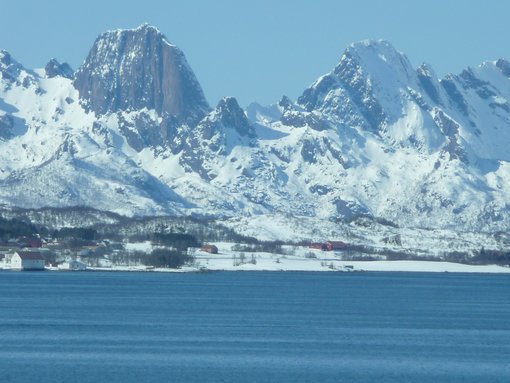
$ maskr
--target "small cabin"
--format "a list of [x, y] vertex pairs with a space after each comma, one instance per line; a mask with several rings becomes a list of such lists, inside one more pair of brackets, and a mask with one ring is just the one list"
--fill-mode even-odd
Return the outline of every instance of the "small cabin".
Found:
[[218, 254], [218, 250], [217, 246], [209, 244], [208, 244], [201, 246], [201, 251], [206, 252], [212, 254]]
[[10, 259], [10, 266], [12, 269], [27, 270], [44, 270], [45, 266], [45, 260], [42, 255], [38, 252], [19, 251], [14, 253]]
[[326, 250], [326, 245], [323, 243], [312, 243], [307, 246], [311, 249]]

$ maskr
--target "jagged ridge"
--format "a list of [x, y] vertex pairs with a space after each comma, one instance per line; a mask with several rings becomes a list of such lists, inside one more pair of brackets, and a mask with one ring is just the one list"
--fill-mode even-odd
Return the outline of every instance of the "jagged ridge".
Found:
[[27, 70], [6, 52], [0, 52], [0, 202], [25, 207], [87, 205], [126, 214], [194, 214], [224, 216], [279, 214], [314, 217], [319, 228], [322, 221], [347, 221], [362, 217], [374, 217], [405, 226], [507, 229], [510, 224], [510, 192], [506, 186], [510, 179], [510, 129], [510, 88], [508, 62], [502, 59], [439, 80], [428, 64], [414, 69], [408, 59], [385, 41], [366, 41], [349, 46], [334, 69], [314, 82], [295, 103], [286, 97], [271, 107], [249, 106], [247, 115], [233, 98], [225, 98], [211, 111], [195, 77], [181, 52], [154, 27], [144, 25], [132, 30], [111, 31], [99, 36], [85, 61], [72, 78], [66, 65], [51, 60], [44, 72]]

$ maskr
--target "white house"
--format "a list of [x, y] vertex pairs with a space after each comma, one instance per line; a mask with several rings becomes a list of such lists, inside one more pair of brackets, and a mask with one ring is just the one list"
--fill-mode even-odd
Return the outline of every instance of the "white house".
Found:
[[86, 270], [87, 266], [83, 263], [79, 261], [75, 260], [71, 260], [69, 261], [64, 263], [58, 266], [59, 269], [64, 270], [77, 271], [81, 271]]
[[40, 252], [36, 252], [18, 251], [13, 254], [10, 258], [10, 266], [12, 269], [27, 270], [44, 270], [45, 261]]

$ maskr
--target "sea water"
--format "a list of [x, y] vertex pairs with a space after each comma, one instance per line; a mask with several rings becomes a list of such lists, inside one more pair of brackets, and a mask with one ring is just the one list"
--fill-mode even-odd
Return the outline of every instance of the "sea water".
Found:
[[400, 273], [335, 273], [239, 272], [200, 273], [42, 272], [0, 272], [0, 382], [95, 382], [435, 382], [510, 382], [510, 275]]

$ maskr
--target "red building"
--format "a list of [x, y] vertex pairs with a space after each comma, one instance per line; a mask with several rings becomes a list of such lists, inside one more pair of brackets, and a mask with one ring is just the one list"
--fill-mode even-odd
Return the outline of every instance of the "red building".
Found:
[[325, 251], [327, 251], [344, 250], [347, 246], [348, 245], [341, 241], [326, 241], [328, 242], [320, 243], [311, 243], [308, 247], [312, 249], [317, 249]]
[[213, 254], [218, 254], [218, 250], [217, 246], [209, 244], [208, 244], [201, 246], [201, 251], [207, 252]]
[[325, 242], [326, 249], [324, 250], [331, 251], [340, 250], [344, 250], [347, 246], [348, 245], [341, 241], [327, 241], [329, 242]]

